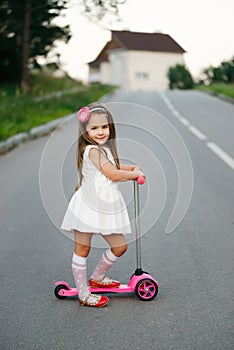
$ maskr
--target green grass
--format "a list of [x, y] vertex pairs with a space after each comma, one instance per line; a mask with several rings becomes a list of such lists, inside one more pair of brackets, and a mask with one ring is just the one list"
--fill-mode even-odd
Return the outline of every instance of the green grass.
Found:
[[41, 96], [55, 91], [63, 90], [67, 90], [76, 87], [82, 87], [83, 85], [82, 83], [74, 80], [68, 77], [54, 78], [50, 78], [52, 77], [48, 74], [44, 73], [39, 73], [41, 74], [36, 74], [32, 75], [31, 80], [32, 90], [32, 94], [37, 96]]
[[198, 86], [198, 89], [205, 91], [213, 92], [214, 93], [218, 94], [222, 94], [229, 97], [234, 98], [234, 84], [227, 84], [221, 83], [217, 83], [209, 86], [203, 85]]
[[[32, 93], [28, 94], [23, 94], [18, 87], [10, 84], [2, 86], [0, 86], [0, 141], [3, 141], [15, 134], [22, 132], [27, 132], [34, 127], [74, 112], [91, 102], [96, 101], [115, 88], [112, 86], [96, 84], [88, 86], [84, 86], [80, 83], [68, 78], [52, 79], [51, 77], [39, 76], [33, 77]], [[78, 87], [80, 91], [67, 94], [58, 98], [54, 97], [49, 99], [36, 102], [34, 98], [59, 90], [64, 90], [73, 88]]]

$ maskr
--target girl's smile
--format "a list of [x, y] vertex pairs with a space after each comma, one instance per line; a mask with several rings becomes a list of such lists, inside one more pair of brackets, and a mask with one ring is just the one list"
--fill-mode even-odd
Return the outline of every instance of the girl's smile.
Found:
[[97, 144], [104, 145], [108, 140], [110, 135], [110, 131], [108, 122], [107, 118], [105, 114], [98, 114], [96, 113], [91, 116], [88, 122], [86, 129], [88, 134], [90, 138], [96, 142]]

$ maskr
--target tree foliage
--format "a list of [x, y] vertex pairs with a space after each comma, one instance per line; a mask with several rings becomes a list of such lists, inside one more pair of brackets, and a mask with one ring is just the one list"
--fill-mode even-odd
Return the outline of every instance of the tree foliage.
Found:
[[216, 67], [210, 66], [209, 67], [204, 69], [203, 72], [203, 79], [201, 79], [200, 83], [204, 83], [207, 85], [220, 82], [223, 83], [233, 83], [234, 81], [234, 56], [228, 61], [222, 61], [220, 65]]
[[0, 51], [0, 81], [12, 80], [20, 82], [28, 72], [23, 71], [28, 69], [29, 66], [38, 65], [38, 56], [46, 57], [53, 47], [56, 40], [62, 40], [66, 42], [70, 39], [70, 30], [69, 26], [60, 27], [55, 24], [53, 20], [67, 7], [67, 0], [23, 0], [19, 1], [9, 0], [2, 0], [0, 7], [0, 38], [1, 42]]
[[176, 65], [169, 68], [167, 76], [168, 76], [169, 82], [169, 88], [172, 89], [190, 89], [194, 87], [194, 82], [191, 74], [187, 68], [186, 69], [185, 65], [177, 64]]
[[114, 15], [114, 17], [118, 17], [119, 11], [119, 6], [125, 3], [127, 1], [125, 0], [83, 0], [83, 2], [85, 10], [86, 15], [88, 16], [90, 20], [94, 21], [98, 21], [102, 19], [107, 13], [109, 16]]

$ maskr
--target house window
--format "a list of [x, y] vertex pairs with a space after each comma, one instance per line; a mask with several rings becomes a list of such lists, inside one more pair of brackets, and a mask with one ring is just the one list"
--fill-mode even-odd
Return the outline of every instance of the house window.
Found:
[[149, 74], [146, 72], [136, 72], [135, 75], [136, 78], [140, 80], [148, 80], [149, 78]]

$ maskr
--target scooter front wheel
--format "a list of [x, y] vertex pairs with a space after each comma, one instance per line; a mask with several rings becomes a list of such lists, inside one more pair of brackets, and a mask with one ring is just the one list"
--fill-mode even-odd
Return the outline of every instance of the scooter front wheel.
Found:
[[149, 301], [155, 298], [158, 292], [158, 287], [154, 280], [153, 280], [149, 278], [147, 278], [140, 280], [137, 284], [135, 290], [136, 294], [138, 297], [140, 299], [144, 301]]
[[54, 290], [54, 293], [57, 298], [60, 299], [64, 299], [68, 296], [62, 294], [61, 290], [63, 289], [68, 290], [70, 289], [65, 285], [61, 284], [59, 286], [58, 284]]

